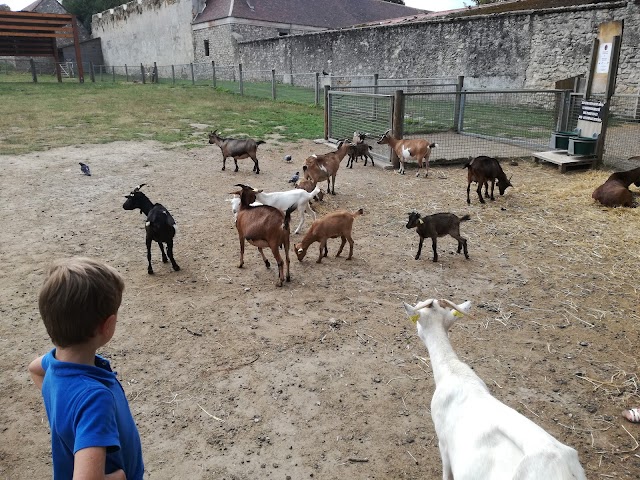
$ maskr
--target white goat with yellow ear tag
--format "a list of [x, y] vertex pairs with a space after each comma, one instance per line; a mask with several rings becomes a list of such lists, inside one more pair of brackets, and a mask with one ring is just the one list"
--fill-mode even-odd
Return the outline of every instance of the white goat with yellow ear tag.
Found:
[[438, 439], [443, 468], [443, 480], [587, 480], [575, 449], [561, 443], [532, 421], [493, 397], [485, 384], [468, 365], [459, 360], [450, 343], [447, 332], [457, 319], [467, 313], [472, 305], [469, 301], [456, 305], [447, 300], [430, 299], [412, 306], [405, 303], [404, 307], [410, 319], [416, 323], [418, 334], [428, 348], [436, 386], [431, 403], [431, 413]]

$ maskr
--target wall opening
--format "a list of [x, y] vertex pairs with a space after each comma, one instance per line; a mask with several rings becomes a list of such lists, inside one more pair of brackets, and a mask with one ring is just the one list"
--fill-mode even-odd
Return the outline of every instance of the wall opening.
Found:
[[210, 55], [209, 44], [209, 40], [204, 40], [204, 48], [205, 56], [209, 57], [208, 56]]

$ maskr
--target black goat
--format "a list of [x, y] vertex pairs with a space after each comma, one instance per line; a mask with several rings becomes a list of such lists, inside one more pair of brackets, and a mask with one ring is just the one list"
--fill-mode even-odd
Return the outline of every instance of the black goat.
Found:
[[352, 168], [354, 159], [357, 163], [357, 157], [364, 157], [365, 160], [364, 165], [366, 167], [368, 159], [371, 159], [372, 166], [375, 166], [374, 162], [373, 157], [369, 152], [373, 148], [371, 146], [365, 143], [359, 143], [350, 146], [347, 152], [349, 156], [347, 163], [346, 168]]
[[[176, 230], [176, 222], [166, 208], [159, 203], [153, 204], [146, 195], [139, 190], [146, 184], [140, 184], [129, 195], [125, 196], [126, 200], [123, 205], [123, 209], [128, 210], [140, 209], [141, 213], [145, 214], [147, 218], [145, 225], [148, 266], [148, 274], [154, 274], [151, 263], [151, 245], [153, 241], [157, 242], [160, 248], [162, 255], [162, 260], [165, 264], [170, 260], [174, 270], [179, 272], [180, 268], [173, 258], [173, 240]], [[163, 244], [165, 242], [167, 246], [167, 250], [166, 255]]]
[[225, 170], [227, 157], [232, 157], [235, 164], [235, 172], [238, 172], [238, 167], [237, 160], [251, 157], [254, 163], [253, 171], [258, 175], [260, 172], [257, 156], [257, 146], [264, 143], [262, 140], [256, 141], [252, 139], [241, 139], [225, 138], [218, 136], [217, 130], [212, 132], [208, 135], [210, 144], [215, 144], [221, 148], [223, 159], [223, 165], [222, 170]]
[[467, 240], [461, 236], [459, 230], [460, 222], [470, 220], [470, 215], [465, 215], [460, 218], [451, 213], [438, 213], [421, 217], [419, 213], [415, 212], [410, 212], [406, 229], [417, 228], [417, 232], [420, 238], [418, 251], [415, 257], [416, 261], [419, 259], [424, 239], [427, 238], [432, 238], [433, 257], [433, 261], [437, 262], [438, 258], [437, 251], [437, 238], [449, 235], [458, 240], [458, 247], [457, 252], [459, 253], [463, 250], [466, 259], [469, 259], [467, 248]]
[[[485, 156], [479, 156], [466, 163], [463, 167], [468, 169], [467, 203], [470, 204], [470, 198], [469, 196], [471, 183], [475, 181], [478, 185], [477, 192], [480, 202], [485, 203], [481, 193], [483, 184], [485, 188], [485, 196], [495, 201], [494, 194], [495, 179], [498, 179], [498, 186], [500, 195], [504, 195], [505, 190], [512, 185], [500, 165], [497, 159]], [[488, 192], [488, 182], [491, 182], [491, 193], [489, 197]]]

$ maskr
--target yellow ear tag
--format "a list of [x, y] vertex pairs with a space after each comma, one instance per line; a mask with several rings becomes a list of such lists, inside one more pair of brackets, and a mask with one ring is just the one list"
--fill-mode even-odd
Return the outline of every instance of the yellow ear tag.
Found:
[[413, 323], [417, 323], [418, 319], [419, 319], [419, 315], [417, 314], [410, 316], [409, 318]]
[[425, 222], [421, 219], [419, 219], [419, 223], [422, 224]]
[[463, 317], [463, 314], [460, 312], [456, 310], [452, 310], [454, 316], [459, 317]]

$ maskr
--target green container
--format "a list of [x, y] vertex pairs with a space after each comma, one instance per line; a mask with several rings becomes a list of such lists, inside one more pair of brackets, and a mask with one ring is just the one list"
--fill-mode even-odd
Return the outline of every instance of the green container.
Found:
[[550, 141], [550, 148], [555, 149], [567, 150], [568, 148], [569, 140], [571, 137], [575, 137], [579, 135], [579, 131], [557, 131], [552, 133]]
[[595, 155], [597, 139], [586, 137], [571, 137], [568, 142], [568, 146], [567, 150], [569, 155], [590, 156]]

